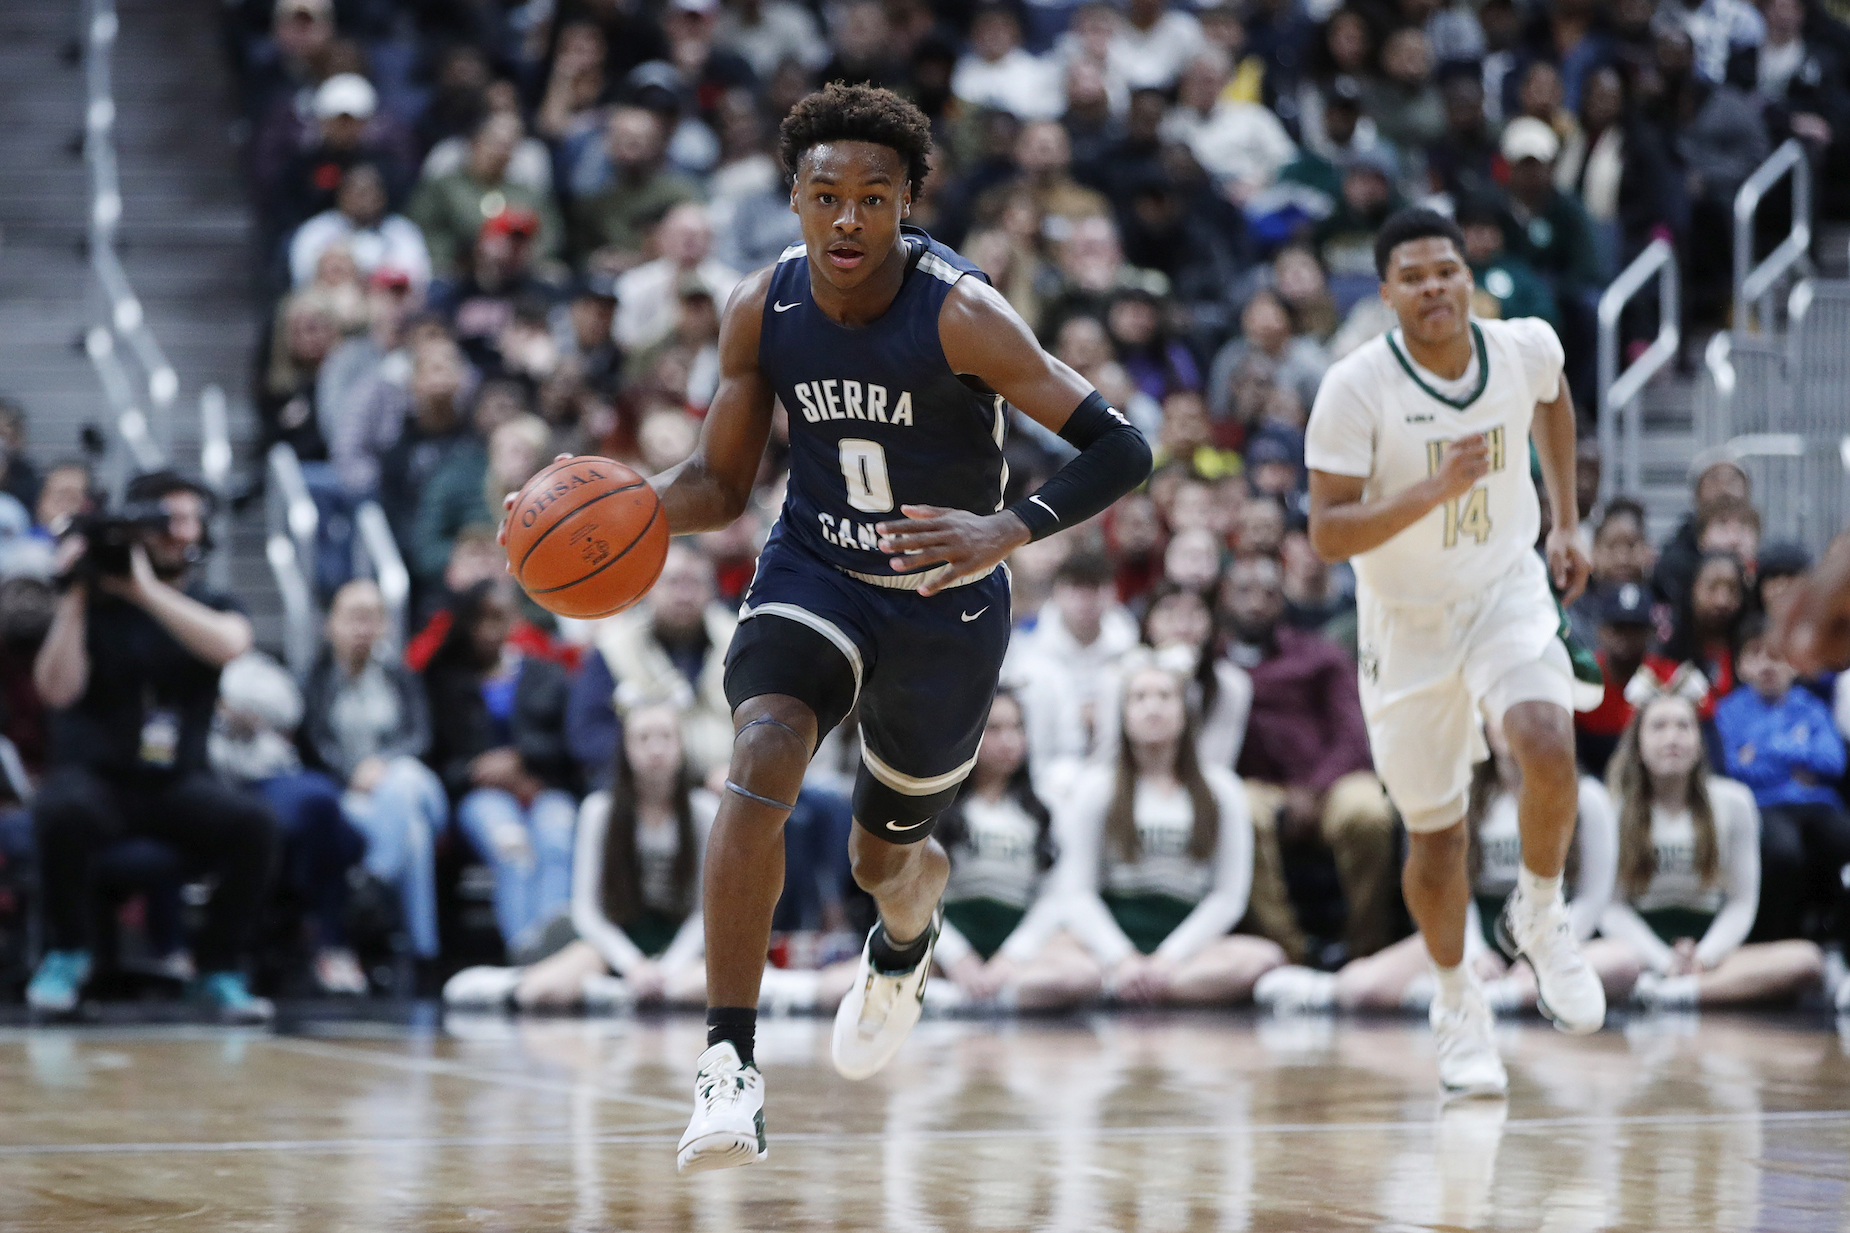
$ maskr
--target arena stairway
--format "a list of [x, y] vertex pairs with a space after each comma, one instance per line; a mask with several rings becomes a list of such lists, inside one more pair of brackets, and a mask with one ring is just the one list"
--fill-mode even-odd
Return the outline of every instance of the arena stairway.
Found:
[[[154, 418], [153, 435], [177, 466], [197, 472], [200, 459], [199, 395], [211, 384], [227, 393], [236, 485], [260, 473], [249, 395], [258, 328], [246, 185], [239, 166], [233, 86], [219, 43], [219, 7], [211, 0], [117, 0], [119, 31], [112, 58], [116, 151], [122, 202], [117, 251], [150, 328], [179, 376], [172, 416]], [[86, 330], [109, 319], [108, 306], [88, 263], [89, 181], [81, 153], [85, 108], [82, 0], [0, 5], [0, 64], [8, 84], [0, 96], [0, 325], [0, 388], [28, 408], [31, 456], [42, 465], [79, 452], [83, 427], [98, 425], [111, 451], [121, 451], [98, 377], [81, 347]], [[274, 648], [281, 643], [280, 605], [263, 553], [263, 514], [260, 502], [231, 520], [222, 578], [256, 619], [260, 644]], [[100, 468], [106, 477], [117, 470], [113, 457]]]

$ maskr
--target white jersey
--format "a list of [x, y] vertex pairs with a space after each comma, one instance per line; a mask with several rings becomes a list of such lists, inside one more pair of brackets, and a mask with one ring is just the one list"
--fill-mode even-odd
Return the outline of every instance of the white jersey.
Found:
[[1470, 321], [1474, 355], [1462, 379], [1448, 381], [1419, 367], [1409, 355], [1396, 328], [1357, 349], [1330, 368], [1319, 389], [1307, 428], [1306, 461], [1310, 469], [1365, 479], [1364, 502], [1380, 501], [1412, 486], [1436, 471], [1447, 442], [1474, 434], [1486, 434], [1490, 448], [1490, 472], [1462, 498], [1441, 505], [1381, 545], [1353, 559], [1362, 589], [1387, 604], [1448, 602], [1470, 596], [1507, 574], [1521, 555], [1532, 552], [1540, 531], [1540, 509], [1530, 470], [1529, 439], [1535, 406], [1557, 396], [1564, 356], [1554, 329], [1538, 318]]

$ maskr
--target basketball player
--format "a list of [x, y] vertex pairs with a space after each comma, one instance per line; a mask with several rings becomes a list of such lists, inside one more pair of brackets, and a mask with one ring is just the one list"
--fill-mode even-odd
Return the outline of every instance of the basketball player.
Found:
[[[698, 1061], [695, 1112], [678, 1150], [684, 1173], [764, 1159], [763, 1081], [753, 1061], [755, 1011], [773, 913], [784, 879], [783, 827], [818, 741], [858, 704], [863, 756], [853, 794], [852, 870], [880, 910], [832, 1032], [833, 1063], [847, 1078], [869, 1077], [891, 1058], [919, 1016], [949, 863], [930, 831], [973, 766], [1011, 630], [1006, 556], [1017, 547], [1094, 516], [1146, 478], [1152, 462], [1146, 441], [1074, 371], [1049, 355], [980, 270], [904, 222], [926, 173], [931, 134], [923, 113], [885, 89], [833, 86], [798, 103], [779, 133], [804, 242], [739, 285], [721, 327], [721, 379], [693, 457], [655, 481], [673, 534], [723, 529], [745, 511], [779, 401], [789, 418], [790, 472], [784, 508], [761, 555], [727, 659], [726, 686], [736, 731], [728, 779], [706, 852], [703, 887], [708, 959], [709, 1047]], [[1081, 451], [1034, 494], [1004, 508], [1006, 401]]]
[[[1429, 210], [1403, 210], [1384, 222], [1374, 248], [1382, 295], [1399, 324], [1331, 367], [1318, 393], [1307, 430], [1311, 543], [1327, 561], [1353, 558], [1358, 579], [1360, 688], [1375, 764], [1410, 833], [1403, 892], [1435, 966], [1437, 991], [1431, 1006], [1442, 1084], [1450, 1094], [1502, 1095], [1508, 1087], [1484, 998], [1463, 959], [1470, 884], [1467, 869], [1466, 797], [1473, 765], [1485, 757], [1482, 720], [1500, 720], [1523, 780], [1517, 805], [1523, 865], [1499, 923], [1509, 951], [1526, 956], [1537, 978], [1540, 1006], [1563, 1031], [1585, 1034], [1601, 1027], [1606, 1007], [1601, 982], [1580, 954], [1562, 896], [1562, 874], [1576, 818], [1578, 785], [1572, 719], [1575, 680], [1550, 579], [1568, 603], [1582, 591], [1591, 567], [1577, 539], [1574, 409], [1562, 375], [1563, 353], [1553, 329], [1539, 319], [1475, 320], [1467, 314], [1474, 285], [1456, 223]], [[1531, 437], [1553, 509], [1544, 563], [1536, 552], [1541, 512], [1530, 469]]]

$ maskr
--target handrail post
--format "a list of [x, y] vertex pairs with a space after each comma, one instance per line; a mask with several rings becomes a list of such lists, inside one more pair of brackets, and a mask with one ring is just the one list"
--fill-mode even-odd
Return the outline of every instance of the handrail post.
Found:
[[[1602, 462], [1602, 498], [1639, 490], [1642, 483], [1642, 423], [1636, 407], [1637, 397], [1651, 377], [1675, 359], [1680, 343], [1680, 288], [1674, 249], [1661, 237], [1647, 246], [1603, 292], [1598, 303], [1598, 430]], [[1620, 369], [1619, 328], [1625, 307], [1655, 280], [1659, 295], [1659, 327], [1657, 337], [1637, 361]]]
[[[1812, 167], [1801, 142], [1792, 137], [1775, 150], [1738, 189], [1733, 202], [1734, 239], [1733, 250], [1734, 285], [1732, 329], [1736, 335], [1747, 335], [1750, 316], [1759, 332], [1766, 331], [1772, 316], [1772, 290], [1781, 276], [1809, 260], [1813, 199]], [[1785, 239], [1758, 264], [1753, 261], [1754, 225], [1759, 208], [1769, 190], [1788, 174], [1793, 180], [1792, 225]], [[1750, 304], [1758, 311], [1749, 313]]]
[[279, 506], [272, 509], [271, 530], [284, 532], [292, 542], [299, 562], [313, 562], [315, 558], [315, 543], [319, 519], [318, 509], [309, 490], [296, 453], [286, 442], [277, 442], [268, 454], [269, 469]]
[[387, 614], [387, 647], [394, 655], [404, 644], [410, 592], [410, 577], [383, 510], [376, 501], [361, 502], [354, 514], [356, 532], [382, 596]]

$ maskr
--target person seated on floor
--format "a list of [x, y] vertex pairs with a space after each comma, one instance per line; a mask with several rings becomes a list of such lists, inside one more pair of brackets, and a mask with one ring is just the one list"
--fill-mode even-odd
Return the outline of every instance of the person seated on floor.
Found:
[[1132, 652], [1143, 662], [1124, 667], [1119, 742], [1115, 763], [1088, 767], [1064, 803], [1056, 833], [1061, 848], [1054, 883], [1063, 900], [1067, 926], [1107, 972], [1106, 991], [1120, 1003], [1171, 1005], [1229, 1005], [1246, 1001], [1257, 978], [1286, 961], [1281, 947], [1265, 938], [1230, 933], [1245, 915], [1252, 883], [1253, 827], [1245, 791], [1229, 770], [1200, 766], [1185, 680], [1144, 653]]
[[935, 958], [965, 999], [1007, 1009], [1051, 1009], [1075, 1005], [1099, 994], [1102, 975], [1098, 966], [1062, 927], [1059, 907], [1047, 876], [1055, 857], [1051, 815], [1034, 791], [1027, 758], [1027, 741], [1021, 705], [1005, 690], [993, 701], [973, 770], [951, 808], [940, 819], [936, 834], [949, 856], [952, 871], [943, 898], [944, 919]]
[[1744, 944], [1754, 923], [1760, 898], [1759, 817], [1752, 795], [1744, 785], [1710, 774], [1695, 705], [1680, 694], [1664, 693], [1641, 704], [1608, 769], [1608, 784], [1619, 819], [1619, 894], [1601, 917], [1601, 931], [1639, 971], [1631, 997], [1648, 1008], [1689, 1008], [1788, 999], [1820, 983], [1825, 968], [1820, 948], [1806, 939]]
[[[1467, 956], [1493, 1010], [1529, 1009], [1536, 1005], [1536, 983], [1525, 959], [1513, 962], [1494, 930], [1506, 898], [1515, 889], [1522, 864], [1517, 804], [1521, 789], [1521, 774], [1498, 722], [1484, 727], [1491, 758], [1476, 765], [1467, 801], [1466, 819], [1471, 845], [1472, 895], [1466, 939]], [[1260, 978], [1254, 999], [1277, 1012], [1401, 1008], [1424, 1011], [1430, 1003], [1434, 985], [1430, 958], [1417, 932], [1371, 956], [1351, 961], [1334, 974], [1296, 965], [1278, 968]], [[1581, 777], [1575, 839], [1568, 875], [1573, 891], [1567, 910], [1576, 937], [1595, 969], [1608, 979], [1608, 996], [1624, 994], [1635, 977], [1635, 967], [1619, 953], [1615, 964], [1600, 965], [1600, 942], [1589, 943], [1613, 894], [1618, 855], [1617, 833], [1610, 797], [1597, 779]]]
[[1715, 722], [1729, 777], [1751, 788], [1760, 814], [1759, 840], [1763, 893], [1752, 938], [1761, 942], [1804, 936], [1806, 911], [1816, 906], [1828, 910], [1841, 937], [1850, 926], [1850, 893], [1843, 879], [1850, 866], [1850, 821], [1835, 785], [1846, 769], [1846, 750], [1828, 705], [1816, 694], [1796, 684], [1797, 674], [1771, 644], [1767, 619], [1758, 612], [1743, 621], [1735, 658], [1742, 684], [1717, 704]]
[[[676, 704], [650, 701], [627, 711], [609, 789], [591, 794], [581, 807], [573, 863], [570, 921], [575, 937], [555, 952], [524, 967], [473, 967], [454, 975], [444, 988], [444, 1002], [455, 1007], [557, 1009], [580, 1006], [609, 1011], [641, 1004], [699, 1005], [705, 998], [704, 937], [700, 883], [706, 841], [719, 802], [697, 783], [687, 761]], [[814, 1005], [817, 975], [766, 968], [765, 1004], [789, 1003], [800, 1009]]]
[[340, 805], [348, 823], [366, 837], [365, 871], [393, 891], [413, 955], [427, 962], [437, 958], [439, 947], [435, 882], [435, 847], [448, 822], [449, 808], [441, 779], [421, 759], [431, 745], [431, 723], [423, 682], [386, 649], [387, 612], [382, 594], [371, 579], [357, 579], [344, 584], [333, 597], [325, 624], [326, 641], [305, 682], [300, 742], [307, 764], [344, 784]]

